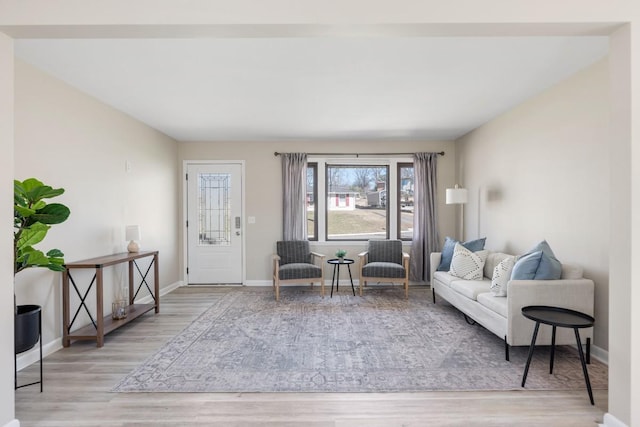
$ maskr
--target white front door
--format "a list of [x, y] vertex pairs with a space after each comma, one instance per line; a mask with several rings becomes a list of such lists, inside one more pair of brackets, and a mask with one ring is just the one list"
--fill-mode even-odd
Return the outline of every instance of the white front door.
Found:
[[187, 164], [187, 235], [188, 245], [187, 268], [189, 284], [242, 284], [243, 274], [243, 218], [242, 193], [243, 165], [239, 163], [215, 163], [213, 164]]

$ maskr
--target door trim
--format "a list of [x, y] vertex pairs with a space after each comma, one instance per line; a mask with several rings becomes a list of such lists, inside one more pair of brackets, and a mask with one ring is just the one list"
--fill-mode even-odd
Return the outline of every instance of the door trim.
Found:
[[182, 233], [183, 257], [182, 268], [182, 283], [189, 286], [189, 281], [187, 272], [188, 262], [188, 234], [186, 224], [188, 216], [188, 202], [187, 198], [188, 194], [187, 181], [186, 176], [189, 165], [216, 165], [233, 164], [240, 165], [241, 169], [241, 190], [242, 194], [241, 201], [241, 208], [243, 224], [242, 231], [241, 280], [242, 286], [245, 286], [246, 280], [246, 224], [246, 186], [245, 160], [183, 160], [182, 174], [181, 174], [183, 198], [182, 223], [180, 229]]

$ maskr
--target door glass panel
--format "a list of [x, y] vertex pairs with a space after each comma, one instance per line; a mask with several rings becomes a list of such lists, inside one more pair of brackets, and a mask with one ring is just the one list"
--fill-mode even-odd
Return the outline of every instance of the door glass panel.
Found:
[[205, 173], [199, 175], [198, 183], [199, 205], [199, 245], [208, 245], [229, 246], [231, 243], [231, 205], [230, 201], [231, 181], [231, 174], [225, 173]]

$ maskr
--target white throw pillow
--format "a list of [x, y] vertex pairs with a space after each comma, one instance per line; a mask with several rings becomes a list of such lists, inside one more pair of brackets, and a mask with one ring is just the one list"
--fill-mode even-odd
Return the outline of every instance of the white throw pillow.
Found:
[[496, 296], [507, 296], [507, 284], [511, 277], [511, 274], [516, 261], [516, 257], [511, 257], [511, 256], [501, 261], [494, 269], [490, 288], [492, 293]]
[[483, 276], [483, 270], [486, 259], [488, 255], [488, 251], [484, 250], [476, 252], [472, 252], [459, 243], [456, 243], [454, 250], [449, 272], [451, 275], [468, 280], [482, 280]]

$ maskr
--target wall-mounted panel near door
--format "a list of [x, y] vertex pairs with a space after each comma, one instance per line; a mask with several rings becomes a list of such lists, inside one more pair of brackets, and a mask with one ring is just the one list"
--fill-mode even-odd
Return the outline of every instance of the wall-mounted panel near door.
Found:
[[243, 189], [244, 171], [242, 163], [227, 162], [229, 163], [186, 163], [187, 193], [187, 267], [189, 284], [239, 284], [243, 282], [243, 231]]

